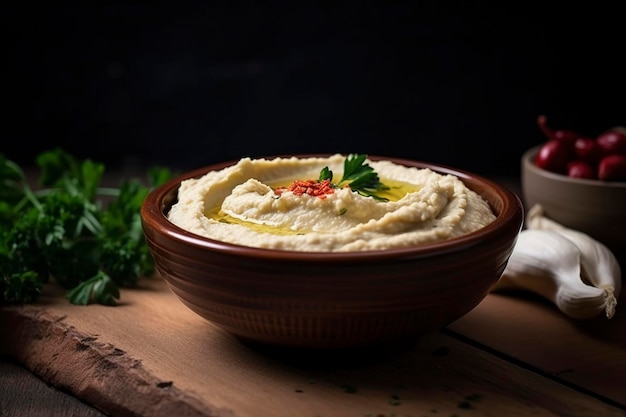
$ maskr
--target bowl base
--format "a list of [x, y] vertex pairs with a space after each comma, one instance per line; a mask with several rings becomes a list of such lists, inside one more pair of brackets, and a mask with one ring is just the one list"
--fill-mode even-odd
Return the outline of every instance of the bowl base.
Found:
[[327, 345], [315, 345], [309, 341], [301, 344], [278, 344], [256, 340], [237, 335], [232, 336], [248, 348], [271, 358], [290, 363], [310, 365], [316, 367], [337, 364], [345, 365], [350, 364], [357, 365], [361, 363], [368, 362], [375, 358], [386, 357], [414, 349], [421, 340], [427, 333], [367, 343], [347, 344], [343, 346], [337, 344]]

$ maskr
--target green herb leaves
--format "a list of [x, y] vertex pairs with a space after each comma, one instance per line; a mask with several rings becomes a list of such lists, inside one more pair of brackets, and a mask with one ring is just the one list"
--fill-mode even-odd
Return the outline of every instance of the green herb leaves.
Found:
[[71, 303], [84, 305], [94, 303], [113, 305], [119, 297], [119, 287], [134, 284], [139, 277], [150, 275], [154, 270], [153, 263], [143, 236], [140, 215], [141, 204], [151, 188], [171, 179], [172, 173], [166, 168], [154, 168], [149, 172], [148, 187], [135, 180], [122, 182], [119, 188], [101, 188], [105, 165], [88, 160], [79, 160], [59, 149], [41, 153], [36, 160], [40, 173], [39, 181], [42, 189], [32, 190], [20, 166], [0, 155], [0, 303], [34, 303], [42, 293], [43, 285], [51, 280], [67, 290], [67, 297]]
[[[380, 182], [380, 178], [373, 168], [365, 162], [368, 156], [364, 154], [349, 154], [344, 161], [344, 172], [342, 177], [338, 183], [334, 184], [337, 187], [349, 186], [351, 190], [365, 196], [371, 197], [381, 201], [387, 201], [387, 199], [378, 195], [378, 193], [389, 188]], [[319, 181], [328, 180], [332, 181], [333, 177], [333, 173], [328, 167], [324, 167], [320, 172]]]
[[101, 269], [97, 274], [73, 288], [67, 292], [67, 297], [73, 304], [86, 305], [94, 302], [105, 305], [115, 305], [120, 296], [119, 290], [117, 284], [104, 272]]

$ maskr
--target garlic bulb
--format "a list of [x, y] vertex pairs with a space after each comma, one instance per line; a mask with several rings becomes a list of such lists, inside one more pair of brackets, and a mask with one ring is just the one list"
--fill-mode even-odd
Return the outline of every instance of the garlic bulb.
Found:
[[620, 267], [613, 253], [604, 245], [584, 233], [566, 227], [544, 216], [542, 206], [534, 206], [527, 215], [527, 229], [520, 232], [516, 245], [501, 278], [494, 288], [494, 291], [513, 288], [529, 290], [538, 294], [551, 301], [565, 314], [576, 319], [585, 319], [595, 317], [604, 312], [607, 318], [613, 317], [621, 287], [621, 272]]
[[579, 249], [581, 256], [581, 262], [583, 279], [589, 282], [596, 287], [604, 289], [614, 292], [615, 296], [619, 296], [622, 282], [621, 277], [621, 268], [615, 256], [607, 246], [588, 235], [582, 232], [568, 228], [545, 216], [542, 205], [537, 204], [530, 209], [526, 218], [526, 226], [530, 229], [555, 230], [573, 242]]

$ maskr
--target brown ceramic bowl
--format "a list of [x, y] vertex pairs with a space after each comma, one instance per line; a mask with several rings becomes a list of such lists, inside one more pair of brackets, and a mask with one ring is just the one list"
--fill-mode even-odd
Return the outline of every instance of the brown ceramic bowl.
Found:
[[521, 165], [522, 195], [525, 207], [529, 209], [539, 203], [544, 209], [546, 216], [566, 226], [586, 233], [607, 245], [621, 261], [622, 265], [625, 259], [626, 243], [626, 182], [614, 182], [571, 178], [565, 175], [556, 174], [537, 167], [534, 162], [541, 145], [528, 149], [522, 156]]
[[470, 311], [485, 297], [501, 275], [511, 253], [523, 222], [523, 208], [520, 200], [513, 192], [494, 182], [476, 175], [447, 167], [402, 159], [384, 158], [405, 166], [426, 167], [441, 173], [457, 175], [468, 186], [486, 199], [498, 217], [493, 223], [478, 231], [444, 242], [394, 250], [336, 253], [316, 253], [253, 248], [216, 241], [187, 232], [171, 223], [165, 216], [177, 198], [177, 191], [182, 180], [201, 176], [209, 171], [221, 169], [236, 162], [222, 163], [191, 171], [155, 189], [145, 200], [141, 212], [145, 234], [158, 271], [172, 290], [188, 308], [241, 339], [279, 347], [323, 349], [373, 346], [414, 339], [424, 333], [442, 328]]

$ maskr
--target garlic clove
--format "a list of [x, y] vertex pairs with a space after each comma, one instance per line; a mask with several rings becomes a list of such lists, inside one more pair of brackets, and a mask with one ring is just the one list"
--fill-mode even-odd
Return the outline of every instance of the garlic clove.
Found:
[[582, 280], [581, 253], [577, 245], [557, 230], [526, 229], [520, 232], [517, 242], [501, 278], [494, 288], [494, 291], [515, 288], [531, 291], [553, 302], [560, 310], [571, 318], [584, 319], [595, 317], [604, 312], [609, 319], [614, 315], [616, 302], [614, 287], [600, 288], [587, 284]]

